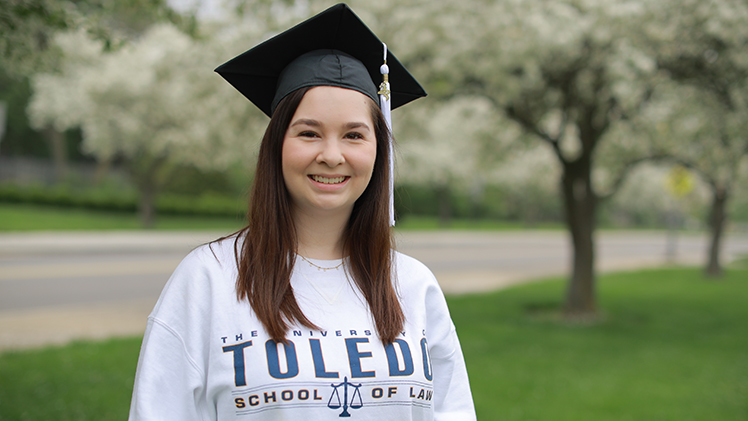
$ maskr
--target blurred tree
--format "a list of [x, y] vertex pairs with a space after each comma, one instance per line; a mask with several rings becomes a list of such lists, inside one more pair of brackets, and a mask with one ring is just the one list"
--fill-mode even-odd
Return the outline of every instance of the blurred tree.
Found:
[[[439, 222], [443, 226], [449, 225], [452, 215], [451, 192], [455, 190], [475, 196], [481, 195], [488, 173], [487, 165], [495, 161], [491, 159], [499, 148], [499, 142], [487, 142], [498, 130], [495, 112], [488, 101], [481, 97], [455, 97], [439, 102], [431, 102], [425, 101], [417, 107], [407, 107], [397, 115], [397, 137], [405, 140], [398, 145], [403, 159], [397, 167], [398, 177], [410, 184], [418, 184], [428, 186], [437, 193]], [[493, 146], [493, 150], [488, 150], [487, 146]]]
[[0, 61], [3, 72], [12, 77], [22, 77], [41, 71], [53, 70], [61, 55], [52, 40], [56, 32], [83, 28], [104, 42], [105, 48], [109, 48], [125, 39], [131, 39], [140, 35], [153, 23], [161, 21], [170, 21], [190, 34], [196, 32], [196, 21], [194, 16], [178, 14], [163, 0], [2, 0], [0, 11]]
[[[39, 128], [39, 133], [28, 128], [26, 118], [21, 113], [25, 111], [29, 93], [26, 89], [28, 77], [39, 72], [55, 71], [60, 64], [62, 52], [52, 40], [57, 32], [82, 28], [101, 41], [104, 50], [110, 50], [119, 46], [128, 39], [134, 39], [153, 23], [160, 21], [169, 21], [186, 31], [194, 34], [196, 29], [194, 16], [176, 14], [164, 0], [78, 0], [68, 1], [46, 0], [3, 0], [3, 6], [0, 10], [0, 72], [2, 81], [8, 83], [0, 83], [0, 98], [10, 98], [10, 132], [1, 149], [6, 153], [41, 155], [51, 157], [60, 181], [65, 176], [71, 143], [65, 139], [75, 137], [58, 131], [52, 126]], [[41, 144], [45, 151], [37, 150]], [[46, 142], [39, 142], [42, 137]]]
[[[225, 169], [232, 163], [248, 158], [250, 148], [255, 144], [247, 139], [259, 139], [259, 135], [252, 136], [253, 123], [264, 116], [252, 110], [249, 103], [211, 71], [216, 65], [231, 56], [223, 45], [235, 45], [235, 39], [224, 38], [215, 43], [194, 40], [172, 25], [162, 24], [151, 28], [144, 35], [113, 52], [102, 55], [102, 41], [95, 41], [82, 32], [71, 33], [58, 37], [58, 43], [66, 55], [60, 72], [36, 75], [33, 80], [34, 93], [28, 112], [35, 127], [52, 125], [58, 130], [80, 126], [83, 134], [82, 150], [102, 161], [121, 160], [129, 171], [140, 193], [139, 210], [144, 227], [152, 227], [154, 222], [154, 202], [160, 188], [176, 165], [192, 165], [204, 169]], [[233, 36], [241, 38], [244, 34], [236, 32]]]
[[167, 22], [173, 24], [182, 31], [192, 36], [198, 36], [198, 25], [196, 16], [191, 12], [177, 13], [166, 0], [74, 0], [78, 10], [88, 19], [83, 26], [96, 38], [105, 42], [105, 49], [115, 48], [124, 41], [136, 39], [146, 33], [152, 25], [161, 22]]
[[7, 106], [7, 123], [5, 135], [0, 140], [0, 155], [5, 156], [19, 155], [43, 157], [49, 156], [49, 149], [45, 142], [44, 135], [29, 127], [28, 119], [26, 115], [26, 107], [31, 94], [28, 78], [16, 78], [0, 72], [0, 98]]
[[53, 157], [58, 176], [62, 177], [66, 171], [67, 163], [63, 134], [50, 129], [44, 130], [41, 134], [29, 133], [25, 117], [21, 113], [23, 109], [17, 106], [25, 102], [27, 91], [23, 89], [27, 86], [26, 76], [36, 71], [53, 69], [59, 57], [59, 50], [55, 48], [51, 40], [57, 31], [68, 29], [77, 26], [80, 19], [72, 3], [52, 0], [4, 0], [0, 12], [0, 71], [5, 79], [14, 82], [2, 84], [2, 91], [0, 97], [10, 98], [9, 104], [13, 107], [9, 111], [9, 136], [3, 144], [3, 150], [28, 149], [45, 142], [33, 142], [42, 138], [47, 140], [49, 155]]
[[657, 96], [659, 102], [647, 116], [658, 123], [659, 132], [654, 136], [660, 148], [673, 160], [687, 167], [699, 175], [711, 189], [712, 196], [709, 223], [711, 234], [705, 274], [715, 277], [723, 275], [720, 261], [721, 244], [728, 218], [728, 203], [735, 188], [746, 183], [738, 181], [748, 168], [748, 82], [748, 3], [742, 0], [717, 0], [709, 2], [693, 0], [660, 2], [653, 6], [656, 18], [662, 23], [648, 27], [649, 38], [655, 41], [652, 46], [658, 65], [670, 79], [678, 84], [659, 83]]
[[532, 0], [511, 0], [500, 2], [470, 0], [462, 2], [437, 2], [413, 23], [415, 45], [410, 49], [419, 50], [424, 63], [415, 72], [426, 77], [427, 83], [435, 87], [434, 93], [442, 98], [466, 94], [483, 97], [526, 134], [517, 138], [535, 137], [550, 147], [560, 165], [560, 189], [563, 199], [567, 224], [574, 249], [572, 271], [566, 295], [565, 312], [572, 317], [588, 317], [596, 314], [594, 233], [599, 202], [613, 194], [621, 184], [629, 170], [648, 156], [648, 151], [626, 126], [650, 95], [650, 79], [655, 73], [655, 62], [637, 48], [631, 38], [636, 35], [638, 21], [649, 18], [641, 2], [568, 0], [564, 1]]
[[711, 192], [711, 205], [708, 224], [711, 232], [705, 271], [708, 276], [717, 277], [723, 275], [720, 260], [721, 243], [728, 218], [728, 201], [732, 196], [736, 187], [743, 185], [748, 181], [748, 139], [745, 135], [748, 125], [745, 119], [746, 109], [739, 110], [729, 107], [712, 92], [696, 86], [684, 86], [680, 83], [672, 82], [659, 84], [645, 115], [647, 119], [655, 124], [654, 143], [660, 150], [661, 159], [674, 162], [687, 168], [699, 176]]
[[51, 39], [56, 31], [68, 29], [76, 25], [78, 18], [70, 2], [50, 0], [3, 0], [0, 10], [0, 53], [3, 71], [10, 76], [19, 77], [32, 73], [35, 69], [51, 67], [50, 61], [53, 56], [49, 54], [53, 49]]

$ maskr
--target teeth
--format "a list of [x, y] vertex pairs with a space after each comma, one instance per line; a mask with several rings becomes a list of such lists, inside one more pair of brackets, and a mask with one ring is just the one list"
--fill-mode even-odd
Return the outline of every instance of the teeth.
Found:
[[345, 177], [341, 177], [329, 178], [316, 175], [313, 175], [312, 178], [315, 181], [326, 184], [335, 184], [342, 183], [345, 179]]

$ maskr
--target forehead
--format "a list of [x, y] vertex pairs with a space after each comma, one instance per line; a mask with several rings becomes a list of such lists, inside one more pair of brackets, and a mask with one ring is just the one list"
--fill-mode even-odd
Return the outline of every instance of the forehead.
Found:
[[360, 120], [364, 119], [367, 122], [371, 122], [371, 109], [373, 102], [369, 97], [357, 91], [338, 87], [326, 86], [317, 86], [306, 92], [297, 109], [294, 118], [305, 117], [312, 117], [316, 119], [353, 119]]

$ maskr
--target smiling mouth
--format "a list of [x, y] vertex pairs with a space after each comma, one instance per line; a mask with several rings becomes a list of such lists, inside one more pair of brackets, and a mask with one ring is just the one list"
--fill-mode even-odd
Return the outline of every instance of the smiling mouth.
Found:
[[330, 177], [332, 178], [315, 175], [311, 175], [310, 178], [317, 182], [325, 184], [339, 184], [345, 181], [348, 177], [344, 176], [338, 177]]

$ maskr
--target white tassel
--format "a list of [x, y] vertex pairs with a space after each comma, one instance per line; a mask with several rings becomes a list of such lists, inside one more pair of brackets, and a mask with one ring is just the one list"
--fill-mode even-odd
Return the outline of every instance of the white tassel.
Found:
[[389, 187], [390, 195], [390, 225], [395, 226], [394, 197], [394, 155], [393, 140], [391, 136], [392, 132], [391, 109], [391, 93], [389, 79], [388, 80], [389, 69], [387, 63], [387, 46], [383, 42], [384, 54], [384, 63], [380, 68], [380, 72], [383, 76], [383, 81], [379, 87], [380, 106], [385, 120], [390, 133], [390, 136], [388, 145], [389, 151], [390, 183]]

